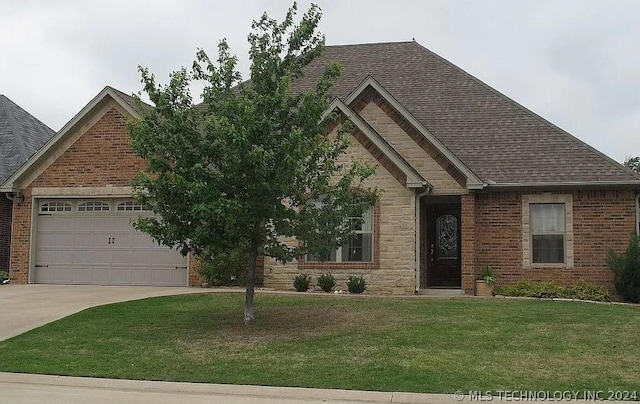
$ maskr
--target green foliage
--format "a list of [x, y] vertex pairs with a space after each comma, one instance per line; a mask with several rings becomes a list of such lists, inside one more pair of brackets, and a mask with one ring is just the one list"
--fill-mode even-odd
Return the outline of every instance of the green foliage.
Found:
[[5, 282], [9, 280], [9, 275], [8, 271], [6, 271], [2, 270], [1, 272], [0, 270], [0, 285], [4, 284]]
[[201, 259], [198, 269], [199, 273], [203, 275], [208, 285], [212, 287], [223, 286], [244, 286], [246, 283], [246, 271], [250, 261], [245, 248], [236, 248], [227, 252], [223, 252], [214, 258], [205, 259]]
[[631, 238], [628, 246], [625, 252], [619, 255], [612, 250], [608, 254], [608, 264], [610, 268], [614, 273], [616, 290], [626, 302], [640, 303], [640, 237], [634, 233]]
[[366, 283], [365, 279], [361, 276], [358, 277], [354, 276], [350, 276], [347, 282], [347, 287], [350, 293], [356, 294], [360, 294], [364, 292], [366, 288]]
[[317, 284], [323, 291], [327, 292], [331, 292], [333, 288], [334, 288], [336, 284], [336, 280], [334, 276], [332, 274], [328, 273], [329, 274], [322, 274], [318, 276], [317, 280]]
[[[250, 262], [247, 274], [247, 308], [251, 301], [256, 257], [261, 254], [273, 257], [282, 262], [289, 262], [313, 249], [327, 248], [326, 239], [340, 245], [353, 234], [356, 223], [346, 218], [360, 216], [376, 202], [377, 190], [364, 187], [363, 182], [376, 171], [372, 168], [356, 162], [350, 165], [337, 162], [349, 146], [347, 133], [351, 125], [339, 125], [335, 138], [326, 136], [330, 128], [342, 120], [334, 114], [324, 115], [333, 97], [330, 90], [342, 70], [336, 63], [327, 66], [316, 85], [301, 93], [293, 90], [292, 83], [303, 76], [303, 69], [319, 56], [324, 47], [325, 37], [316, 31], [322, 12], [313, 4], [298, 23], [294, 23], [297, 7], [295, 2], [281, 23], [265, 15], [252, 23], [252, 31], [249, 35], [250, 81], [244, 82], [236, 67], [237, 59], [231, 52], [225, 39], [219, 42], [217, 60], [211, 60], [204, 50], [199, 50], [190, 70], [184, 68], [173, 73], [168, 85], [158, 85], [148, 69], [140, 67], [144, 91], [156, 107], [142, 109], [142, 118], [128, 123], [133, 149], [148, 162], [135, 184], [139, 200], [147, 204], [156, 216], [138, 219], [134, 227], [149, 234], [160, 243], [177, 249], [184, 253], [192, 252], [201, 257], [219, 256], [239, 245], [246, 247]], [[203, 103], [195, 109], [189, 87], [193, 80], [204, 84]], [[283, 241], [292, 236], [303, 242], [292, 245]], [[318, 206], [316, 200], [323, 195], [327, 202]]]
[[547, 298], [560, 298], [586, 300], [601, 301], [611, 301], [611, 296], [606, 288], [587, 281], [581, 280], [569, 287], [564, 287], [553, 281], [542, 282], [522, 280], [513, 285], [501, 288], [495, 293], [504, 296], [524, 297]]
[[297, 292], [306, 292], [310, 287], [311, 281], [311, 277], [305, 274], [299, 274], [294, 277], [293, 284]]
[[594, 283], [582, 280], [579, 280], [567, 289], [572, 298], [582, 300], [605, 301], [611, 301], [612, 299], [609, 291], [605, 288], [599, 285], [594, 284]]
[[626, 157], [624, 162], [623, 165], [629, 169], [637, 174], [640, 174], [640, 157], [636, 156], [636, 157], [627, 156], [629, 157]]
[[493, 269], [491, 266], [487, 265], [483, 270], [481, 277], [488, 285], [492, 285], [495, 284], [495, 277], [493, 273]]

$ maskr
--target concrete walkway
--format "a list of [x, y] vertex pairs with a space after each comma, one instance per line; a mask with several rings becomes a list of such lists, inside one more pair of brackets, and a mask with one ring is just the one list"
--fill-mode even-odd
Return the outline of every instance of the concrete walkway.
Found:
[[93, 306], [157, 296], [212, 292], [216, 289], [177, 287], [112, 286], [76, 285], [1, 285], [0, 290], [0, 341], [13, 337], [48, 323]]
[[453, 395], [379, 392], [340, 390], [209, 384], [102, 379], [41, 375], [0, 373], [0, 402], [26, 404], [46, 402], [50, 404], [101, 403], [145, 403], [154, 404], [177, 403], [193, 404], [200, 403], [251, 404], [264, 403], [268, 404], [321, 403], [458, 403]]

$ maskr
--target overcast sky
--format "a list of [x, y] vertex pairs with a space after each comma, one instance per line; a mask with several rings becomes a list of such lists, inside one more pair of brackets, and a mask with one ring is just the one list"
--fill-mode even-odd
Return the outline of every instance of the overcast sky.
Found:
[[[618, 161], [629, 155], [640, 155], [640, 1], [632, 0], [540, 0], [346, 1], [318, 1], [324, 13], [320, 28], [326, 35], [328, 45], [415, 40], [510, 97]], [[282, 0], [244, 1], [184, 0], [112, 0], [106, 3], [80, 0], [0, 0], [0, 92], [57, 131], [108, 84], [130, 94], [142, 90], [137, 65], [147, 66], [163, 83], [171, 71], [190, 65], [198, 47], [215, 56], [218, 41], [225, 36], [239, 59], [243, 76], [248, 72], [247, 37], [251, 22], [265, 11], [280, 21], [292, 2]], [[309, 2], [301, 1], [299, 11], [307, 10]]]

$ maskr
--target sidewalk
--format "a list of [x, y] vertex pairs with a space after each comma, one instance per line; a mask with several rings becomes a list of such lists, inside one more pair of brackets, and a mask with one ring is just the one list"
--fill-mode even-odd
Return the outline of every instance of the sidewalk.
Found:
[[0, 372], [0, 403], [32, 404], [46, 402], [51, 404], [110, 403], [121, 402], [151, 404], [180, 403], [190, 404], [201, 403], [256, 404], [260, 403], [271, 404], [282, 403], [286, 404], [303, 403], [457, 403], [453, 395], [379, 392], [339, 390], [232, 385], [123, 380], [6, 373]]

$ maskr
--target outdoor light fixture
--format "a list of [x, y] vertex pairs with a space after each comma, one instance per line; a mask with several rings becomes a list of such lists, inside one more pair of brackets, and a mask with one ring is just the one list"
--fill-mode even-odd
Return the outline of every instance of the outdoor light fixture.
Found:
[[17, 191], [19, 192], [16, 192], [14, 198], [17, 205], [21, 205], [22, 204], [24, 200], [24, 196], [21, 191]]

